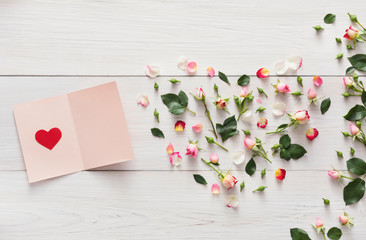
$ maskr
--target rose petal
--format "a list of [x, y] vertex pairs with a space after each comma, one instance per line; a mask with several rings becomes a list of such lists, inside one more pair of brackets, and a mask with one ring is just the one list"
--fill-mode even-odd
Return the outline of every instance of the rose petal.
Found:
[[317, 76], [316, 75], [313, 79], [313, 81], [314, 85], [318, 87], [322, 85], [323, 83], [323, 81], [321, 77]]
[[215, 75], [215, 71], [212, 67], [208, 67], [206, 70], [209, 76], [212, 77]]
[[145, 107], [147, 107], [149, 104], [149, 99], [147, 95], [145, 94], [140, 94], [137, 98], [137, 103], [142, 106]]
[[215, 164], [217, 164], [219, 161], [219, 155], [215, 153], [213, 153], [211, 154], [209, 159], [211, 160], [209, 161]]
[[245, 151], [241, 150], [237, 151], [232, 154], [232, 162], [237, 165], [238, 165], [242, 164], [245, 160]]
[[311, 141], [315, 139], [318, 135], [319, 133], [317, 129], [315, 128], [312, 128], [308, 129], [306, 133], [306, 137]]
[[219, 194], [220, 192], [220, 186], [218, 184], [214, 183], [213, 185], [212, 183], [211, 192], [214, 194]]
[[183, 56], [179, 56], [181, 57], [178, 57], [177, 62], [177, 67], [184, 71], [185, 71], [187, 67], [187, 63], [188, 61], [187, 57]]
[[272, 114], [275, 116], [279, 117], [284, 115], [286, 111], [286, 105], [282, 102], [276, 102], [272, 104]]
[[230, 208], [237, 208], [239, 206], [239, 202], [238, 198], [234, 195], [230, 195], [226, 197], [225, 200], [225, 205]]
[[242, 113], [241, 119], [243, 122], [248, 123], [252, 122], [254, 119], [253, 114], [251, 110], [247, 110], [243, 115]]
[[282, 60], [278, 62], [277, 62], [274, 67], [275, 67], [275, 70], [276, 74], [281, 75], [285, 74], [287, 72], [288, 68], [288, 66], [287, 61], [283, 60]]
[[280, 168], [276, 170], [275, 173], [275, 177], [280, 180], [282, 181], [285, 177], [286, 175], [286, 170], [282, 169], [280, 169]]
[[147, 65], [145, 69], [145, 73], [148, 77], [155, 78], [160, 74], [160, 67], [156, 65]]
[[179, 152], [174, 152], [169, 156], [170, 162], [173, 166], [178, 166], [180, 165], [182, 161], [182, 157], [180, 156]]
[[197, 69], [197, 63], [195, 62], [189, 62], [187, 65], [187, 71], [189, 74], [193, 74], [196, 73]]
[[261, 68], [257, 71], [256, 75], [257, 73], [257, 77], [263, 79], [263, 78], [267, 78], [269, 75], [269, 70], [265, 68]]
[[193, 130], [198, 133], [202, 131], [203, 125], [199, 123], [200, 124], [197, 124], [193, 126], [192, 127]]
[[262, 103], [262, 100], [258, 98], [256, 100], [257, 103]]
[[174, 152], [174, 148], [172, 144], [173, 143], [169, 143], [169, 144], [166, 149], [166, 150], [169, 155], [173, 153]]
[[295, 71], [297, 71], [302, 65], [302, 57], [298, 56], [292, 56], [287, 59], [287, 64], [289, 68]]
[[184, 130], [185, 128], [185, 122], [183, 121], [177, 121], [174, 128], [175, 130], [175, 131], [179, 132]]

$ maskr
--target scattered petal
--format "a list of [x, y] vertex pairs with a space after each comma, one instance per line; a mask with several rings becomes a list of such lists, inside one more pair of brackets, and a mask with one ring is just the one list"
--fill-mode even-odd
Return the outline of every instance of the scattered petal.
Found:
[[314, 85], [318, 87], [322, 85], [323, 83], [323, 81], [321, 77], [317, 76], [316, 75], [313, 79], [313, 81]]
[[298, 56], [292, 56], [287, 59], [287, 61], [288, 67], [293, 70], [297, 71], [302, 65], [303, 60], [302, 57]]
[[317, 137], [319, 133], [317, 129], [315, 128], [311, 128], [309, 129], [308, 129], [306, 133], [306, 137], [311, 141]]
[[272, 109], [272, 114], [275, 116], [279, 117], [284, 115], [286, 111], [286, 105], [282, 102], [275, 102], [274, 104], [273, 102]]
[[182, 157], [180, 156], [179, 152], [173, 152], [169, 157], [171, 165], [175, 166], [179, 166], [180, 165], [182, 161]]
[[209, 66], [206, 70], [209, 76], [212, 77], [215, 75], [215, 72], [214, 68], [210, 67]]
[[200, 124], [197, 124], [193, 126], [192, 127], [193, 130], [198, 133], [202, 131], [203, 125], [199, 123]]
[[267, 126], [268, 122], [269, 121], [265, 118], [260, 118], [257, 123], [257, 127], [264, 128]]
[[149, 99], [147, 95], [145, 94], [140, 94], [137, 98], [137, 103], [142, 106], [145, 107], [147, 107], [149, 104]]
[[219, 162], [219, 155], [215, 153], [213, 153], [209, 156], [211, 157], [209, 158], [211, 163], [216, 164]]
[[214, 194], [219, 194], [220, 192], [220, 186], [218, 184], [214, 183], [213, 185], [212, 183], [211, 192]]
[[243, 115], [242, 113], [241, 120], [246, 123], [251, 123], [254, 119], [253, 114], [251, 110], [247, 110]]
[[230, 195], [226, 197], [225, 200], [225, 205], [230, 208], [237, 208], [239, 206], [239, 202], [238, 198], [234, 195]]
[[166, 150], [169, 155], [173, 153], [174, 152], [174, 148], [172, 144], [173, 143], [169, 143], [169, 144], [166, 149]]
[[262, 103], [262, 100], [258, 98], [256, 100], [257, 103]]
[[145, 69], [145, 73], [148, 77], [152, 78], [156, 78], [160, 73], [160, 67], [156, 65], [147, 65]]
[[174, 131], [180, 132], [184, 130], [185, 128], [185, 122], [183, 121], [177, 121], [174, 128], [176, 130]]
[[177, 62], [177, 67], [184, 71], [185, 71], [187, 67], [187, 63], [188, 61], [187, 57], [183, 56], [179, 56], [181, 57], [178, 57]]
[[257, 77], [263, 79], [263, 78], [267, 78], [269, 75], [269, 70], [265, 68], [261, 68], [257, 71], [256, 75], [257, 73]]
[[197, 69], [197, 65], [196, 62], [189, 62], [187, 65], [187, 71], [189, 74], [193, 74], [196, 73]]
[[282, 60], [278, 62], [277, 62], [274, 67], [275, 67], [275, 71], [277, 73], [275, 74], [282, 75], [286, 73], [288, 69], [288, 65], [286, 60]]
[[282, 169], [280, 169], [280, 168], [276, 170], [275, 173], [275, 177], [280, 180], [282, 181], [285, 177], [286, 175], [286, 170]]
[[242, 164], [245, 160], [245, 151], [241, 150], [239, 150], [232, 154], [232, 162], [237, 165], [238, 165]]

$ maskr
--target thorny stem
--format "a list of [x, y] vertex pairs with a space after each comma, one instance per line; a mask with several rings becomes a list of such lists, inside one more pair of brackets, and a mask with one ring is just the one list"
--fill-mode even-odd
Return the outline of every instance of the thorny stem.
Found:
[[212, 128], [214, 134], [216, 139], [218, 138], [213, 122], [211, 118], [210, 113], [208, 109], [204, 98], [202, 101], [204, 105], [205, 109], [205, 114], [208, 118], [210, 121]]
[[220, 172], [215, 168], [208, 162], [202, 158], [200, 159], [204, 162], [218, 174], [218, 176], [224, 178], [224, 177], [221, 172]]

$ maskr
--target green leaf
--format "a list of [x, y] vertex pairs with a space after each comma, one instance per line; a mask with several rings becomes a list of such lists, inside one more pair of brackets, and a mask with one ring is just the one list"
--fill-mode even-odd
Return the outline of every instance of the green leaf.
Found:
[[348, 171], [357, 175], [362, 175], [366, 174], [366, 162], [363, 160], [359, 158], [352, 158], [347, 161], [347, 167]]
[[349, 121], [357, 121], [363, 119], [366, 115], [366, 108], [364, 106], [360, 105], [355, 105], [354, 107], [350, 109], [348, 113], [344, 116], [345, 119]]
[[366, 92], [364, 91], [363, 90], [361, 97], [362, 102], [364, 105], [365, 107], [366, 105]]
[[162, 131], [158, 128], [151, 128], [151, 132], [153, 136], [161, 138], [165, 138], [165, 137]]
[[282, 124], [277, 127], [276, 131], [287, 127], [289, 125], [287, 124]]
[[226, 75], [226, 74], [223, 73], [219, 71], [218, 74], [219, 78], [223, 81], [229, 85], [230, 85], [230, 83]]
[[266, 174], [266, 168], [264, 168], [261, 172], [261, 178], [263, 179]]
[[198, 174], [193, 174], [194, 179], [197, 183], [201, 184], [206, 185], [207, 183], [205, 179], [205, 178]]
[[355, 71], [355, 68], [353, 67], [348, 67], [346, 70], [346, 75], [349, 75]]
[[333, 23], [335, 21], [336, 17], [336, 15], [330, 13], [328, 14], [324, 17], [324, 23], [329, 24]]
[[322, 114], [326, 113], [328, 110], [331, 104], [331, 99], [329, 98], [327, 98], [323, 100], [320, 107], [321, 111]]
[[169, 112], [175, 115], [179, 115], [183, 113], [186, 109], [184, 106], [177, 104], [176, 105], [172, 105], [172, 106], [169, 110]]
[[353, 56], [348, 58], [348, 59], [353, 67], [358, 70], [362, 71], [366, 71], [366, 55], [364, 54], [357, 54]]
[[357, 178], [351, 182], [348, 183], [347, 186], [344, 187], [343, 196], [344, 201], [346, 204], [347, 205], [351, 205], [359, 201], [364, 196], [365, 190], [365, 181], [359, 178]]
[[173, 84], [178, 83], [182, 82], [181, 81], [174, 78], [167, 81], [171, 82]]
[[325, 205], [329, 205], [330, 203], [329, 199], [322, 198]]
[[245, 86], [249, 84], [250, 82], [250, 78], [249, 76], [244, 74], [245, 75], [243, 75], [237, 80], [237, 84], [240, 86]]
[[235, 135], [239, 134], [239, 132], [237, 129], [237, 122], [234, 114], [234, 116], [228, 118], [221, 124], [217, 123], [216, 125], [216, 129], [218, 133], [219, 133], [221, 137], [223, 142], [224, 142], [229, 138]]
[[305, 148], [298, 144], [291, 144], [287, 150], [288, 150], [290, 154], [292, 159], [298, 159], [305, 155], [308, 152], [305, 149]]
[[240, 185], [240, 192], [244, 189], [245, 185], [244, 181], [242, 181], [242, 183]]
[[339, 240], [341, 238], [342, 234], [342, 233], [341, 229], [340, 229], [336, 227], [332, 227], [331, 230], [330, 228], [327, 234], [328, 238], [332, 240]]
[[291, 158], [291, 156], [290, 152], [285, 149], [281, 149], [280, 152], [280, 156], [281, 158], [287, 160], [288, 162]]
[[302, 229], [298, 228], [293, 228], [289, 230], [291, 231], [290, 232], [292, 240], [311, 240], [307, 233], [307, 232]]
[[185, 92], [181, 91], [178, 93], [178, 98], [179, 102], [182, 106], [187, 107], [188, 105], [188, 97]]
[[172, 104], [180, 103], [179, 102], [179, 100], [177, 95], [172, 93], [167, 93], [169, 94], [161, 95], [161, 98], [164, 104], [169, 108], [170, 108]]
[[250, 176], [252, 176], [256, 170], [256, 164], [253, 158], [251, 158], [249, 162], [247, 164], [245, 168], [246, 173]]
[[285, 135], [284, 135], [280, 138], [279, 142], [282, 146], [282, 148], [286, 148], [285, 149], [289, 147], [291, 143], [291, 140], [288, 134]]

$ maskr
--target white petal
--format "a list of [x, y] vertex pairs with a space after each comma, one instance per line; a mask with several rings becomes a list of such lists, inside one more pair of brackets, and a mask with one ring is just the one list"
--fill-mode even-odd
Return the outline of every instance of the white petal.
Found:
[[156, 65], [147, 65], [145, 69], [145, 73], [148, 77], [155, 78], [160, 74], [160, 67]]
[[252, 122], [254, 120], [252, 111], [251, 110], [247, 110], [243, 115], [242, 113], [241, 119], [243, 122], [248, 123]]
[[239, 206], [239, 202], [238, 198], [234, 195], [230, 195], [226, 197], [225, 200], [225, 204], [227, 207], [236, 208]]
[[289, 68], [296, 71], [297, 70], [301, 67], [302, 63], [302, 57], [298, 56], [292, 56], [287, 59], [287, 64]]
[[238, 165], [242, 164], [245, 160], [245, 151], [241, 150], [237, 151], [232, 154], [232, 162], [237, 165]]
[[276, 74], [281, 75], [286, 73], [288, 69], [288, 66], [287, 61], [283, 60], [280, 60], [282, 61], [277, 62], [274, 67], [275, 67]]
[[188, 58], [184, 56], [180, 56], [179, 58], [178, 56], [177, 63], [178, 68], [179, 68], [184, 71], [186, 70], [187, 66]]
[[273, 115], [279, 117], [284, 115], [286, 111], [286, 105], [282, 102], [277, 102], [273, 103], [272, 107], [272, 111]]

